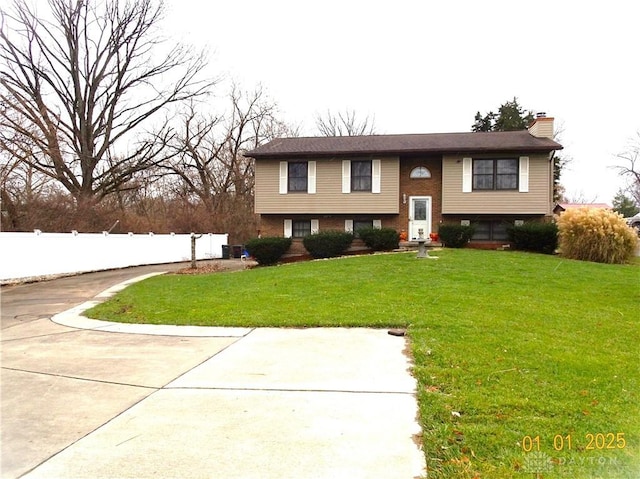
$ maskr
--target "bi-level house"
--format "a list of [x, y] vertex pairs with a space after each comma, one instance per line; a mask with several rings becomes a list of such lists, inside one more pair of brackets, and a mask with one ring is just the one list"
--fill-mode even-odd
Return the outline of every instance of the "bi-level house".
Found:
[[328, 229], [354, 231], [365, 226], [388, 227], [407, 232], [409, 239], [417, 238], [419, 229], [426, 235], [437, 230], [441, 222], [453, 222], [476, 225], [476, 232], [472, 241], [479, 244], [504, 243], [508, 224], [551, 219], [553, 212], [553, 153], [563, 147], [553, 140], [553, 118], [540, 114], [527, 130], [504, 132], [480, 132], [332, 137], [279, 138], [248, 153], [255, 161], [255, 211], [259, 215], [261, 235], [301, 238], [311, 233]]

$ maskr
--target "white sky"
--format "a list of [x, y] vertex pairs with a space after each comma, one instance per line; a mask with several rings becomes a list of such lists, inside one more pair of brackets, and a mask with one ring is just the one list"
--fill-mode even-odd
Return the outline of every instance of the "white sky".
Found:
[[320, 113], [355, 110], [359, 118], [375, 117], [376, 132], [380, 134], [470, 131], [476, 112], [497, 111], [501, 104], [516, 97], [526, 110], [543, 111], [556, 119], [556, 127], [564, 129], [559, 140], [565, 147], [563, 154], [573, 159], [561, 178], [570, 199], [611, 203], [612, 197], [625, 183], [610, 166], [623, 163], [614, 155], [626, 151], [640, 127], [639, 49], [640, 45], [640, 4], [631, 0], [587, 1], [530, 0], [526, 2], [509, 0], [400, 0], [392, 1], [328, 0], [166, 0], [168, 27], [177, 40], [210, 49], [212, 74], [223, 74], [250, 90], [260, 84], [279, 106], [282, 121], [301, 126], [301, 134], [316, 135], [314, 116]]

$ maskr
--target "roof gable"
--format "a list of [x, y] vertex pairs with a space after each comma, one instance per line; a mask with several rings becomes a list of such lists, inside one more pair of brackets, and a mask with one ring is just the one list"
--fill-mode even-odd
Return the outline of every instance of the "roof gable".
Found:
[[247, 156], [258, 158], [299, 156], [324, 156], [378, 154], [413, 154], [417, 153], [434, 154], [474, 152], [547, 152], [562, 149], [560, 144], [550, 139], [534, 137], [526, 130], [503, 132], [475, 132], [360, 136], [314, 137], [278, 138], [252, 151], [248, 152]]

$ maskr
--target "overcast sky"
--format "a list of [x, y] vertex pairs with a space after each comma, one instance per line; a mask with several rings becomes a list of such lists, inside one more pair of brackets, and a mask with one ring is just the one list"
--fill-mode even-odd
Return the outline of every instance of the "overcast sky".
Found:
[[509, 0], [381, 1], [339, 0], [307, 1], [270, 0], [166, 0], [169, 30], [176, 39], [211, 49], [211, 71], [234, 80], [247, 90], [260, 84], [279, 107], [283, 121], [300, 127], [302, 134], [317, 135], [314, 118], [319, 113], [354, 110], [359, 117], [374, 116], [377, 134], [453, 132], [470, 131], [476, 112], [496, 111], [501, 104], [516, 97], [523, 108], [555, 117], [565, 155], [572, 159], [562, 178], [569, 198], [609, 203], [624, 182], [610, 166], [622, 163], [615, 155], [629, 150], [630, 142], [640, 130], [640, 83], [639, 78], [640, 6], [631, 0], [583, 1], [532, 0], [525, 2]]

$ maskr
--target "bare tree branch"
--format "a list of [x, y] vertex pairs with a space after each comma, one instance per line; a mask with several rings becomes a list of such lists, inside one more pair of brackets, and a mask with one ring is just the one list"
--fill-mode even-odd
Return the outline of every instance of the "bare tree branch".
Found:
[[358, 119], [355, 111], [346, 109], [348, 110], [334, 114], [328, 110], [325, 116], [316, 115], [316, 127], [322, 136], [352, 136], [371, 135], [376, 134], [375, 119], [368, 116], [361, 120]]
[[262, 89], [258, 88], [251, 92], [245, 92], [234, 85], [229, 96], [229, 110], [226, 115], [218, 117], [206, 116], [198, 112], [193, 104], [184, 112], [182, 119], [183, 127], [170, 143], [173, 156], [171, 160], [164, 163], [164, 167], [174, 175], [178, 176], [190, 192], [194, 194], [206, 205], [209, 212], [213, 214], [229, 211], [233, 204], [239, 201], [253, 205], [254, 169], [252, 160], [244, 156], [245, 151], [253, 149], [277, 136], [285, 135], [290, 132], [285, 125], [277, 119], [277, 110], [275, 104], [268, 100]]
[[629, 184], [627, 190], [633, 197], [636, 204], [640, 206], [640, 131], [638, 131], [635, 138], [631, 140], [627, 151], [623, 153], [616, 155], [618, 159], [623, 160], [623, 164], [613, 166], [613, 168], [617, 170], [620, 176], [622, 176], [628, 180]]
[[206, 94], [215, 82], [201, 78], [206, 62], [204, 52], [197, 53], [182, 45], [169, 46], [156, 32], [163, 13], [163, 4], [148, 0], [90, 2], [79, 0], [48, 0], [50, 17], [39, 17], [25, 0], [16, 0], [11, 13], [2, 12], [2, 28], [0, 32], [0, 99], [6, 107], [0, 115], [0, 145], [40, 172], [60, 182], [78, 201], [89, 198], [98, 200], [115, 191], [142, 170], [160, 161], [159, 151], [171, 136], [167, 123], [162, 123], [155, 140], [162, 139], [160, 143], [152, 143], [151, 138], [142, 139], [142, 128], [157, 129], [156, 118], [171, 106]]

